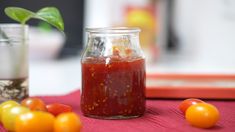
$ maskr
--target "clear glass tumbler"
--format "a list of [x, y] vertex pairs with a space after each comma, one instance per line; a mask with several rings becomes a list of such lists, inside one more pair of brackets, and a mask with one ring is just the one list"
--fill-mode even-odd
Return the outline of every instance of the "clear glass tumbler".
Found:
[[144, 114], [145, 110], [145, 59], [141, 48], [139, 42], [139, 35], [140, 29], [136, 28], [99, 28], [97, 29], [86, 29], [88, 35], [88, 39], [86, 47], [82, 56], [81, 62], [82, 68], [82, 84], [81, 105], [81, 109], [84, 115], [89, 117], [105, 119], [116, 119], [131, 118], [138, 117]]
[[20, 101], [25, 98], [28, 97], [28, 27], [27, 25], [15, 24], [0, 24], [0, 102], [2, 102], [8, 100], [13, 100]]

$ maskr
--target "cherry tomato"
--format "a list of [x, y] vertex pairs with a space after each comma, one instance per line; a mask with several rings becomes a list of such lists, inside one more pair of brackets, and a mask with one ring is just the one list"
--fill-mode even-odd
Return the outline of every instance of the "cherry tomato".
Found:
[[215, 125], [218, 120], [219, 120], [219, 116], [220, 116], [219, 112], [216, 107], [210, 104], [206, 103], [199, 103], [194, 105], [193, 105], [188, 108], [186, 112], [186, 120], [193, 126], [201, 128], [209, 128]]
[[46, 104], [47, 111], [51, 113], [56, 116], [62, 113], [69, 112], [70, 112], [72, 111], [72, 107], [71, 106], [59, 103], [55, 103], [47, 105]]
[[80, 132], [82, 127], [81, 121], [78, 115], [75, 115], [77, 114], [73, 112], [69, 112], [67, 113], [63, 113], [57, 116], [57, 117], [54, 124], [54, 132]]
[[2, 123], [5, 128], [9, 131], [14, 131], [15, 129], [15, 120], [18, 115], [31, 111], [27, 108], [22, 106], [12, 106], [14, 107], [10, 107], [3, 109], [2, 114]]
[[33, 110], [46, 111], [46, 105], [45, 104], [41, 99], [37, 98], [27, 98], [25, 99], [21, 102], [21, 106], [22, 105], [29, 108], [29, 109]]
[[203, 101], [199, 99], [189, 98], [191, 99], [187, 99], [181, 102], [179, 106], [179, 108], [185, 115], [186, 110], [192, 105], [199, 103], [203, 103]]
[[19, 105], [16, 101], [10, 100], [8, 101], [6, 101], [0, 104], [0, 121], [1, 123], [2, 115], [2, 111], [7, 108], [9, 107], [18, 106]]
[[15, 124], [15, 132], [53, 132], [53, 127], [55, 119], [55, 117], [51, 114], [47, 112], [39, 111], [31, 111], [33, 112], [28, 112], [20, 115], [16, 117]]

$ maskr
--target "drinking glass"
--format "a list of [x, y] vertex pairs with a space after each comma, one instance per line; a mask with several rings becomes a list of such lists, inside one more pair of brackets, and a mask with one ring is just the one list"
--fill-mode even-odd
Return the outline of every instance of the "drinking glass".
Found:
[[2, 102], [8, 100], [13, 100], [20, 101], [25, 98], [28, 97], [28, 27], [27, 25], [17, 24], [0, 24], [0, 102]]

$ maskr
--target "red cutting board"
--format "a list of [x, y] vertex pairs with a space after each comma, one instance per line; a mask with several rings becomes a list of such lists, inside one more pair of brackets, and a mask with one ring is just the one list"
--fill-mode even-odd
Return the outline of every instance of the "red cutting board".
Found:
[[216, 99], [235, 99], [235, 75], [209, 74], [159, 74], [155, 73], [157, 74], [147, 74], [146, 85], [146, 94], [147, 98], [189, 98], [193, 97], [195, 98]]

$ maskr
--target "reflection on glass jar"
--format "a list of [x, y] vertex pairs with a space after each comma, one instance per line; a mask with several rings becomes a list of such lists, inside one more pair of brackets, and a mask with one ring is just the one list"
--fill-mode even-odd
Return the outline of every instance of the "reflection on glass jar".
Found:
[[8, 100], [13, 100], [20, 101], [25, 98], [28, 97], [28, 46], [27, 42], [28, 32], [28, 26], [24, 25], [16, 24], [0, 24], [0, 102], [2, 102]]
[[100, 28], [98, 29], [87, 29], [88, 37], [88, 41], [81, 60], [82, 66], [82, 84], [81, 107], [82, 111], [85, 116], [97, 118], [108, 119], [114, 119], [131, 118], [138, 117], [144, 114], [145, 108], [145, 59], [139, 43], [139, 28]]

